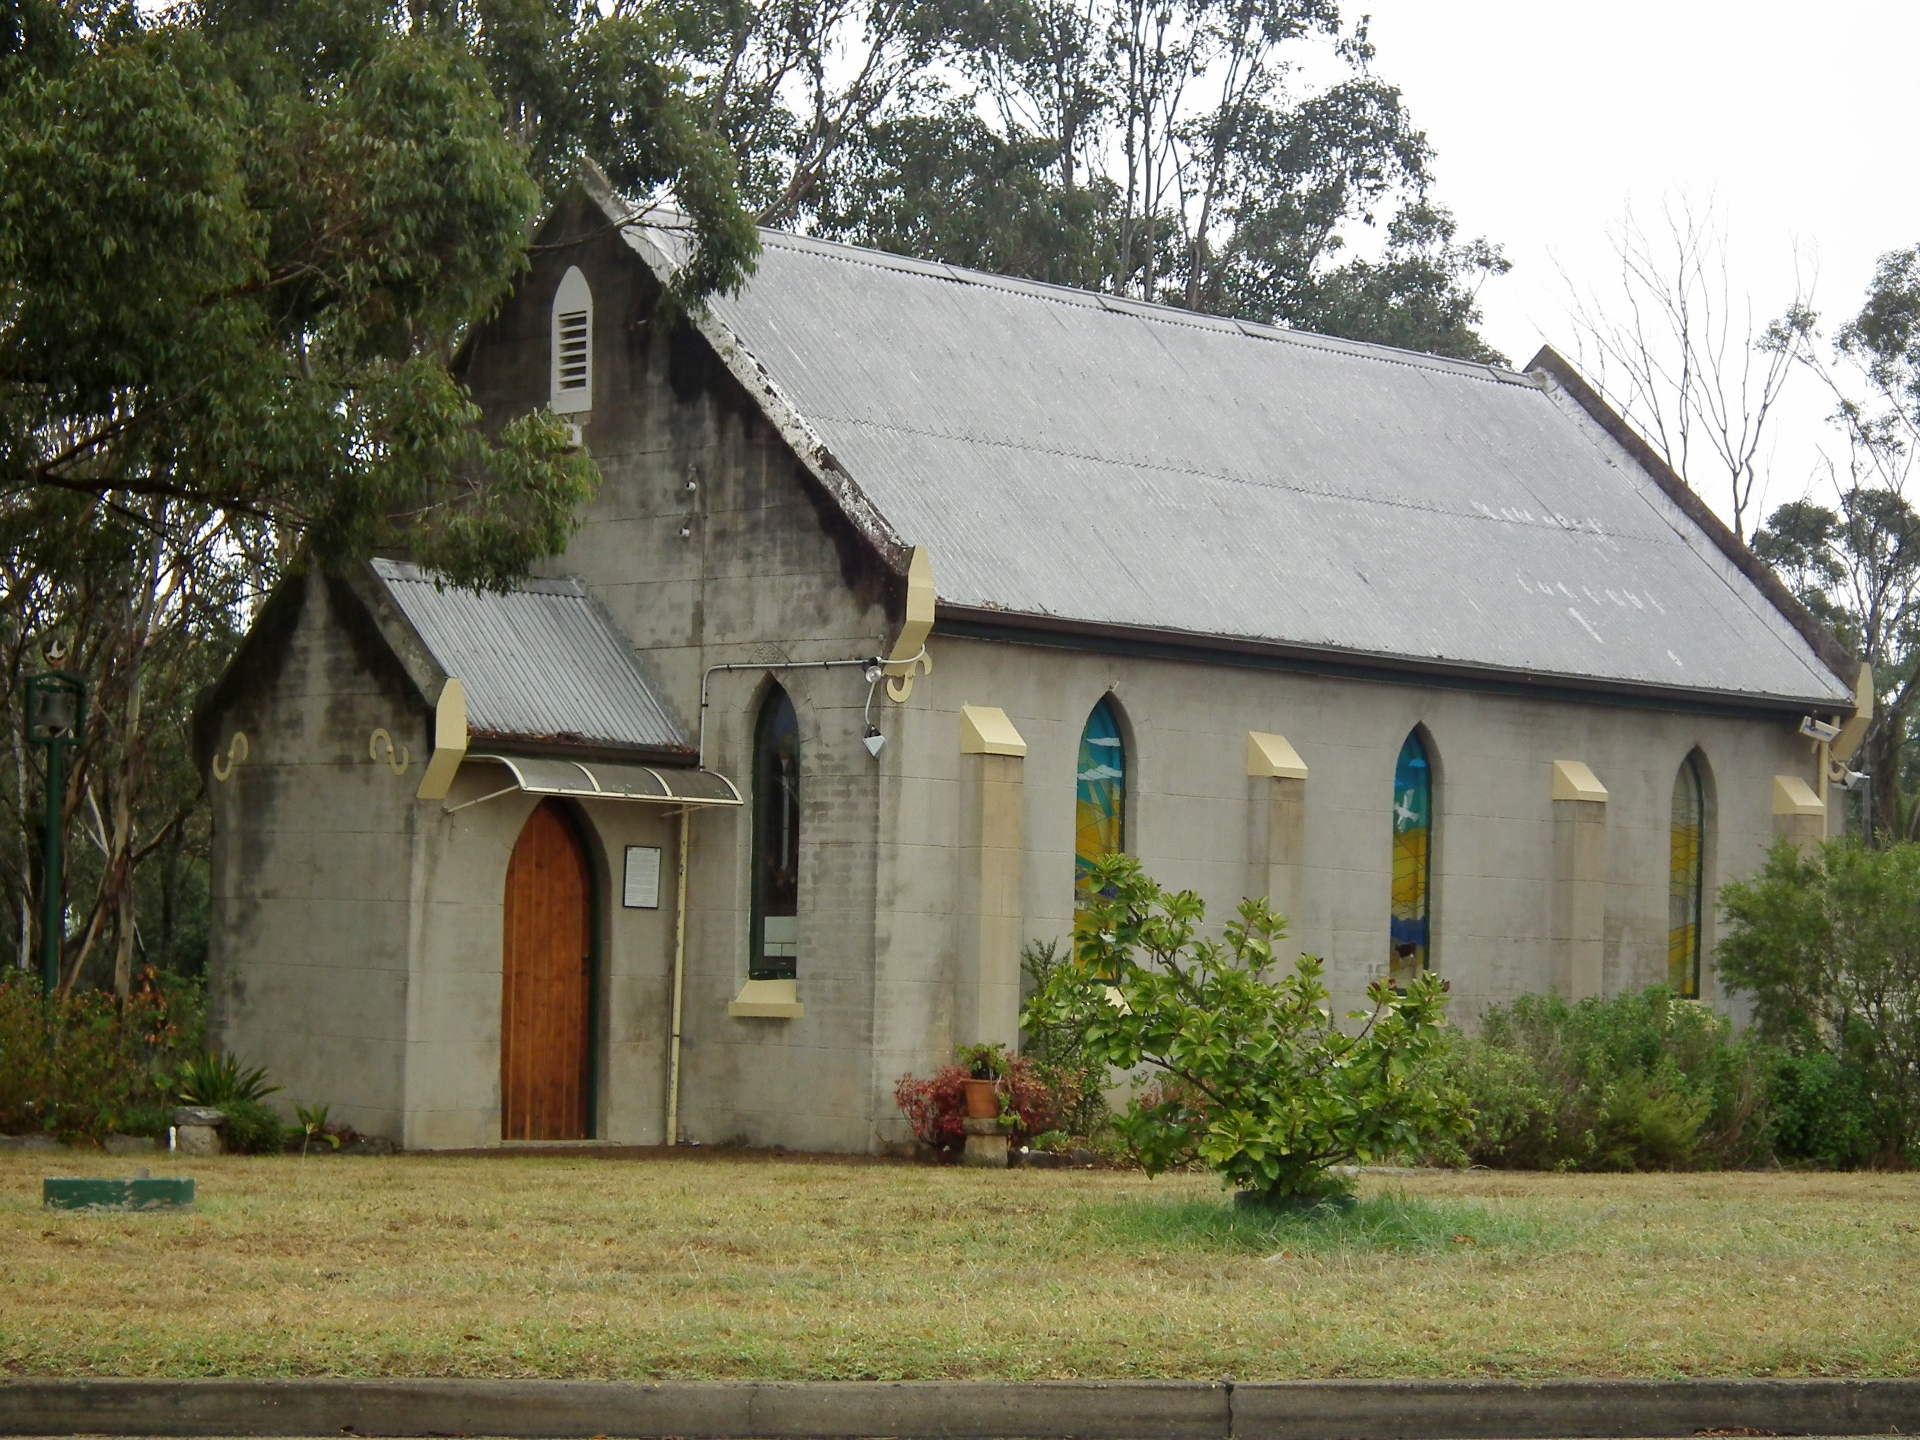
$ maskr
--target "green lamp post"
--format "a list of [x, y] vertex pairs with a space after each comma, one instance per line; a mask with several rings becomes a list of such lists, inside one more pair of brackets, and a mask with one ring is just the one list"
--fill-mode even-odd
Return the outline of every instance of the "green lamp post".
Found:
[[47, 750], [46, 812], [44, 842], [42, 969], [44, 991], [50, 996], [58, 985], [64, 924], [63, 869], [63, 804], [65, 785], [65, 751], [83, 740], [87, 705], [86, 682], [71, 673], [55, 670], [29, 677], [26, 687], [27, 740]]

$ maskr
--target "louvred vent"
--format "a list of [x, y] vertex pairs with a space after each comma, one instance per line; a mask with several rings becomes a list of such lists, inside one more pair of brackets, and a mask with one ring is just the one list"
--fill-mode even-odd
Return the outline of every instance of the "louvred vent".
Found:
[[556, 318], [558, 357], [558, 384], [561, 391], [576, 391], [585, 389], [588, 382], [588, 342], [589, 320], [588, 311], [561, 312]]

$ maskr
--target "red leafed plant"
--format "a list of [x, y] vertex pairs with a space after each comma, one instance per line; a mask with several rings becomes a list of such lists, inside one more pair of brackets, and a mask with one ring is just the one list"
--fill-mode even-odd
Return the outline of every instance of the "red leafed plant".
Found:
[[[896, 1084], [896, 1101], [917, 1139], [935, 1150], [954, 1150], [964, 1147], [965, 1135], [962, 1122], [966, 1112], [964, 1085], [970, 1074], [965, 1066], [955, 1064], [944, 1067], [927, 1080], [907, 1073]], [[996, 1083], [1003, 1125], [1012, 1144], [1023, 1144], [1033, 1136], [1056, 1128], [1066, 1099], [1043, 1078], [1033, 1061], [1023, 1056], [1010, 1059], [1005, 1077]]]
[[901, 1076], [896, 1085], [896, 1100], [916, 1138], [922, 1143], [938, 1150], [958, 1149], [964, 1144], [963, 1120], [965, 1113], [964, 1084], [969, 1072], [955, 1063], [942, 1068], [931, 1079], [922, 1079], [910, 1073]]

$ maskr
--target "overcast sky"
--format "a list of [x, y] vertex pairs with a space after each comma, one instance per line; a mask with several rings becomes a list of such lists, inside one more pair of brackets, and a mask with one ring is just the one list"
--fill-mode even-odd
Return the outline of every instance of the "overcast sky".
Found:
[[[1617, 268], [1606, 237], [1630, 201], [1651, 229], [1666, 199], [1717, 200], [1728, 227], [1734, 283], [1765, 317], [1781, 309], [1792, 294], [1796, 248], [1808, 276], [1817, 270], [1816, 306], [1833, 319], [1856, 312], [1877, 255], [1920, 240], [1920, 65], [1920, 5], [1911, 0], [1832, 0], [1788, 5], [1768, 0], [1615, 0], [1598, 6], [1519, 0], [1349, 0], [1348, 16], [1371, 13], [1378, 74], [1398, 86], [1437, 151], [1438, 197], [1456, 212], [1465, 234], [1484, 234], [1502, 244], [1515, 269], [1482, 291], [1487, 338], [1520, 365], [1544, 342], [1573, 355], [1562, 270], [1583, 285], [1604, 286]], [[1806, 491], [1824, 435], [1819, 395], [1804, 380], [1771, 460], [1767, 508]], [[1725, 496], [1706, 495], [1724, 514]]]

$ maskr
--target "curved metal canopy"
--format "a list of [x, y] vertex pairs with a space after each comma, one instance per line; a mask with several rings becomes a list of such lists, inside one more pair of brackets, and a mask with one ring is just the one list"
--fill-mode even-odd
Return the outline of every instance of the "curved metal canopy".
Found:
[[701, 769], [485, 753], [468, 755], [468, 762], [490, 762], [506, 767], [516, 784], [483, 799], [516, 789], [527, 793], [577, 798], [622, 800], [685, 806], [726, 807], [742, 805], [741, 795], [727, 776]]

